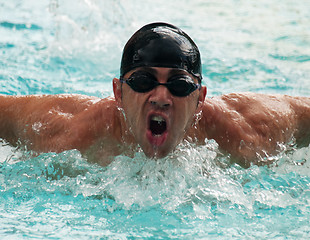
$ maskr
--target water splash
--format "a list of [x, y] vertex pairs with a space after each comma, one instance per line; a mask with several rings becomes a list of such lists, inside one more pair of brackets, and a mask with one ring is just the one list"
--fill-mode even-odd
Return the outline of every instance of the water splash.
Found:
[[[14, 161], [8, 160], [0, 164], [0, 202], [6, 205], [4, 215], [11, 214], [25, 224], [24, 229], [28, 229], [29, 220], [20, 220], [17, 205], [22, 213], [29, 212], [36, 217], [35, 224], [43, 223], [47, 217], [57, 219], [61, 216], [77, 226], [87, 224], [96, 231], [109, 229], [115, 233], [138, 237], [146, 234], [157, 236], [159, 228], [164, 230], [161, 234], [168, 238], [176, 234], [172, 229], [179, 229], [177, 235], [196, 236], [214, 233], [226, 236], [267, 236], [259, 229], [270, 229], [270, 220], [281, 225], [274, 225], [274, 231], [291, 234], [292, 228], [289, 223], [305, 228], [295, 236], [304, 236], [307, 228], [305, 224], [310, 215], [310, 208], [309, 148], [298, 150], [292, 154], [283, 154], [273, 167], [261, 167], [255, 166], [245, 169], [235, 164], [231, 165], [228, 157], [220, 153], [215, 141], [207, 141], [205, 145], [197, 147], [187, 142], [182, 143], [174, 152], [165, 158], [156, 160], [146, 158], [142, 151], [136, 153], [134, 157], [118, 156], [107, 168], [88, 163], [76, 150], [64, 152], [60, 154], [51, 153], [43, 154], [37, 157], [19, 157], [17, 152]], [[69, 225], [61, 224], [58, 219], [58, 223], [51, 221], [48, 226], [54, 231], [61, 225], [65, 231], [71, 232]], [[6, 223], [5, 226], [11, 226], [15, 223]], [[298, 164], [302, 158], [304, 164]], [[81, 231], [79, 236], [84, 236]]]
[[[275, 166], [253, 166], [247, 169], [229, 163], [229, 156], [221, 155], [215, 143], [209, 142], [200, 147], [184, 144], [171, 157], [154, 162], [138, 152], [134, 158], [118, 156], [112, 164], [105, 168], [88, 163], [77, 151], [68, 151], [60, 154], [48, 153], [35, 157], [2, 142], [0, 146], [0, 236], [21, 239], [30, 238], [51, 239], [69, 237], [78, 239], [104, 238], [125, 239], [170, 238], [193, 239], [197, 238], [242, 239], [290, 238], [305, 239], [309, 236], [310, 206], [309, 147], [286, 152], [274, 158]], [[259, 2], [240, 0], [236, 9], [236, 1], [229, 0], [218, 2], [194, 1], [190, 4], [186, 1], [104, 1], [88, 0], [70, 1], [52, 0], [48, 1], [6, 1], [2, 3], [1, 22], [11, 23], [12, 28], [5, 24], [0, 26], [1, 40], [0, 82], [2, 94], [36, 94], [79, 93], [100, 96], [111, 95], [111, 78], [117, 75], [122, 48], [129, 36], [139, 27], [147, 23], [160, 20], [170, 22], [184, 29], [197, 43], [202, 53], [203, 71], [210, 96], [233, 91], [254, 91], [309, 96], [309, 40], [308, 36], [309, 8], [306, 1], [284, 0], [274, 5], [271, 1], [263, 0]]]

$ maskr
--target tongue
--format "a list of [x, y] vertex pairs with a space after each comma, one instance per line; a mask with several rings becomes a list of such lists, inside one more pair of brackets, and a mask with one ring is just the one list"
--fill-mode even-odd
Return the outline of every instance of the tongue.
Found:
[[149, 127], [149, 128], [147, 131], [147, 137], [150, 143], [155, 146], [161, 146], [166, 141], [168, 133], [167, 130], [167, 126], [166, 122], [164, 118], [160, 116], [152, 116], [150, 120]]
[[167, 138], [168, 133], [166, 132], [168, 131], [163, 132], [163, 134], [159, 135], [154, 135], [149, 129], [146, 134], [148, 140], [153, 146], [157, 146], [158, 147], [164, 144]]

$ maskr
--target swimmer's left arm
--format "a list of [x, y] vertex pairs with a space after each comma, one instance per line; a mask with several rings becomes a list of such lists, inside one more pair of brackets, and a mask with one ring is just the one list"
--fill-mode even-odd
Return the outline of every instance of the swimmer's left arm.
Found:
[[238, 94], [233, 93], [210, 99], [206, 99], [203, 111], [203, 124], [202, 128], [206, 130], [206, 134], [207, 138], [216, 140], [221, 148], [231, 154], [233, 158], [238, 159], [238, 162], [248, 166], [250, 162], [257, 162], [262, 157], [275, 154], [279, 151], [279, 144], [287, 143], [295, 139], [299, 146], [309, 145], [310, 141], [310, 98], [304, 97], [294, 97], [282, 95], [275, 95], [277, 96], [250, 93]]

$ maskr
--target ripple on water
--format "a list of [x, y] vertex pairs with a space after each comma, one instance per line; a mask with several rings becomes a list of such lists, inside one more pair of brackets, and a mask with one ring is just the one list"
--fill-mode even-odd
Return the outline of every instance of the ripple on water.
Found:
[[[206, 236], [206, 234], [217, 234], [221, 236], [242, 236], [261, 237], [273, 230], [279, 234], [291, 234], [294, 225], [300, 229], [295, 236], [303, 236], [308, 226], [307, 220], [310, 216], [309, 192], [310, 182], [309, 174], [303, 175], [309, 168], [309, 147], [290, 155], [285, 155], [278, 159], [278, 166], [270, 167], [261, 167], [255, 166], [245, 169], [237, 165], [228, 165], [227, 160], [218, 151], [214, 140], [201, 147], [194, 147], [187, 143], [179, 147], [174, 154], [159, 160], [147, 159], [142, 152], [138, 152], [134, 158], [119, 156], [107, 168], [87, 163], [77, 150], [67, 151], [60, 154], [50, 153], [34, 157], [16, 156], [15, 160], [8, 160], [1, 163], [0, 173], [1, 191], [0, 198], [3, 211], [0, 219], [16, 219], [2, 224], [6, 229], [13, 227], [18, 231], [29, 231], [30, 227], [38, 228], [44, 226], [47, 231], [42, 231], [40, 236], [47, 236], [48, 231], [55, 231], [54, 237], [61, 233], [56, 231], [61, 228], [64, 232], [83, 236], [83, 231], [77, 228], [88, 226], [97, 234], [103, 230], [108, 234], [112, 232], [129, 236], [161, 236], [165, 237], [182, 236]], [[306, 160], [303, 166], [296, 164], [301, 157]], [[298, 169], [307, 169], [298, 173]], [[158, 234], [158, 229], [164, 230]], [[28, 217], [24, 220], [25, 212]]]

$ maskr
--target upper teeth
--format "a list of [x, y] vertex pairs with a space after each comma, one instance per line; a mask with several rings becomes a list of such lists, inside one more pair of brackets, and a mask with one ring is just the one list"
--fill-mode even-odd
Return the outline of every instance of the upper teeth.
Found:
[[163, 117], [159, 116], [153, 116], [152, 115], [151, 120], [159, 122], [165, 121]]

